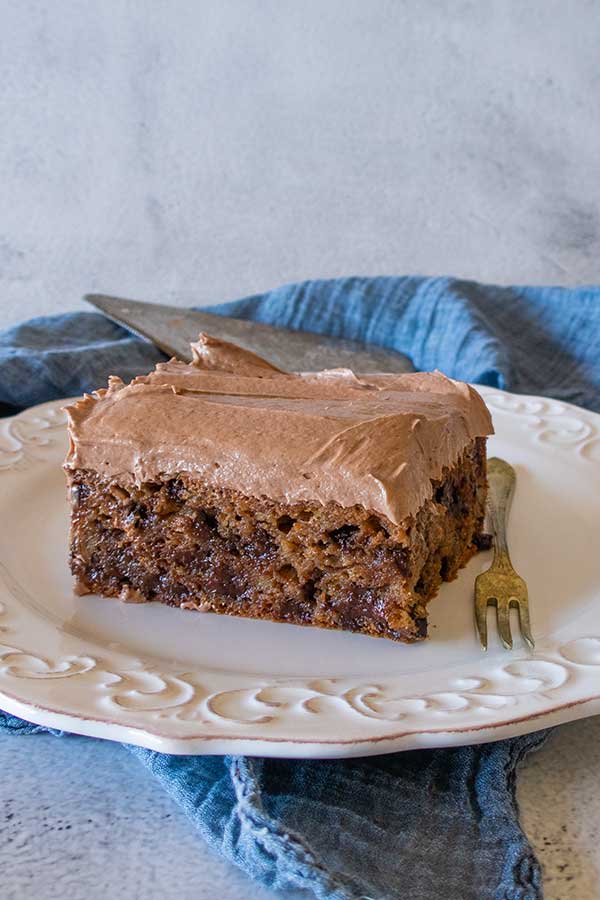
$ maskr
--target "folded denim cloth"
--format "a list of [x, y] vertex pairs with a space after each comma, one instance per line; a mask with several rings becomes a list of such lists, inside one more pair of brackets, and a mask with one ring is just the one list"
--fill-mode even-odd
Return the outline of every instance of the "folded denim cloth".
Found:
[[[263, 884], [274, 889], [307, 888], [322, 900], [423, 900], [439, 896], [449, 900], [531, 900], [542, 897], [540, 867], [520, 827], [515, 797], [515, 778], [518, 762], [544, 739], [541, 733], [483, 746], [412, 752], [365, 759], [336, 761], [273, 760], [238, 757], [174, 757], [128, 746], [182, 807], [209, 844]], [[210, 309], [214, 312], [379, 343], [410, 355], [417, 369], [440, 369], [450, 376], [522, 392], [547, 394], [600, 411], [600, 288], [501, 288], [444, 278], [350, 278], [302, 283]], [[97, 388], [112, 373], [128, 378], [149, 369], [162, 356], [155, 348], [96, 314], [79, 313], [34, 320], [0, 334], [0, 412], [9, 413], [32, 404]], [[0, 732], [28, 734], [45, 730], [0, 712]]]

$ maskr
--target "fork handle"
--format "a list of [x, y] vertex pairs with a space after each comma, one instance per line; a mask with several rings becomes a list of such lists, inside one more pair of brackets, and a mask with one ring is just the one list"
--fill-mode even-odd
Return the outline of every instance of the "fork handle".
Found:
[[495, 550], [494, 565], [501, 567], [508, 565], [512, 569], [508, 548], [507, 537], [507, 522], [516, 482], [516, 474], [514, 468], [504, 460], [497, 458], [490, 458], [488, 462], [488, 481], [490, 490], [489, 503], [489, 509]]

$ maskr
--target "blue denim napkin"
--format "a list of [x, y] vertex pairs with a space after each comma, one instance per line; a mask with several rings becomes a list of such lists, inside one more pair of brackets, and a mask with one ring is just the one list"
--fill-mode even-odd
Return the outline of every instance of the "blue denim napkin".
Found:
[[[307, 888], [321, 900], [421, 900], [437, 897], [454, 900], [533, 900], [542, 897], [540, 867], [520, 827], [515, 797], [515, 775], [519, 761], [545, 737], [538, 734], [482, 746], [415, 752], [347, 761], [305, 761], [254, 759], [239, 757], [174, 757], [128, 746], [183, 808], [208, 843], [263, 884], [274, 889]], [[523, 392], [546, 394], [600, 410], [600, 288], [502, 288], [444, 278], [350, 278], [293, 285], [214, 308], [214, 312], [374, 342], [406, 352], [419, 370], [438, 368], [454, 377]], [[0, 411], [5, 414], [41, 401], [95, 389], [113, 372], [126, 379], [149, 368], [162, 354], [97, 314], [78, 313], [34, 320], [0, 334]], [[0, 732], [27, 734], [45, 730], [0, 712]]]

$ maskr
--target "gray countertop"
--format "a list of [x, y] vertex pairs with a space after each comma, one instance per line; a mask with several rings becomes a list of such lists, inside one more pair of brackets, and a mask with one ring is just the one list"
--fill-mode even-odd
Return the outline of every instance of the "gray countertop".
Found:
[[[224, 301], [293, 280], [343, 274], [444, 273], [503, 283], [584, 283], [600, 280], [600, 127], [598, 118], [600, 17], [597, 4], [583, 0], [492, 0], [476, 2], [330, 0], [173, 3], [157, 0], [143, 9], [115, 0], [93, 5], [64, 0], [50, 6], [26, 0], [4, 8], [0, 106], [5, 127], [1, 145], [0, 328], [34, 315], [79, 308], [81, 293], [94, 290], [183, 304]], [[118, 746], [94, 740], [38, 737], [0, 740], [0, 894], [8, 900], [102, 900], [106, 897], [259, 900], [270, 896], [210, 852], [144, 770]], [[556, 728], [546, 746], [525, 762], [518, 781], [523, 822], [543, 862], [547, 900], [600, 898], [600, 718]]]

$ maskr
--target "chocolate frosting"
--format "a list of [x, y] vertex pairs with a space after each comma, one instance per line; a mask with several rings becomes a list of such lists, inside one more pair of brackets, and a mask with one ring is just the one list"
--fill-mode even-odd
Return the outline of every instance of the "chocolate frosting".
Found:
[[134, 379], [129, 385], [111, 376], [108, 388], [86, 396], [68, 408], [71, 444], [65, 465], [68, 469], [83, 468], [138, 483], [186, 473], [247, 495], [289, 502], [357, 504], [382, 514], [397, 524], [414, 512], [431, 496], [431, 479], [439, 478], [444, 467], [452, 465], [472, 439], [493, 433], [490, 415], [480, 395], [469, 385], [449, 379], [439, 372], [358, 376], [346, 368], [306, 374], [283, 373], [249, 351], [202, 334], [192, 347], [194, 360], [190, 365], [174, 359], [157, 365], [154, 373]]

